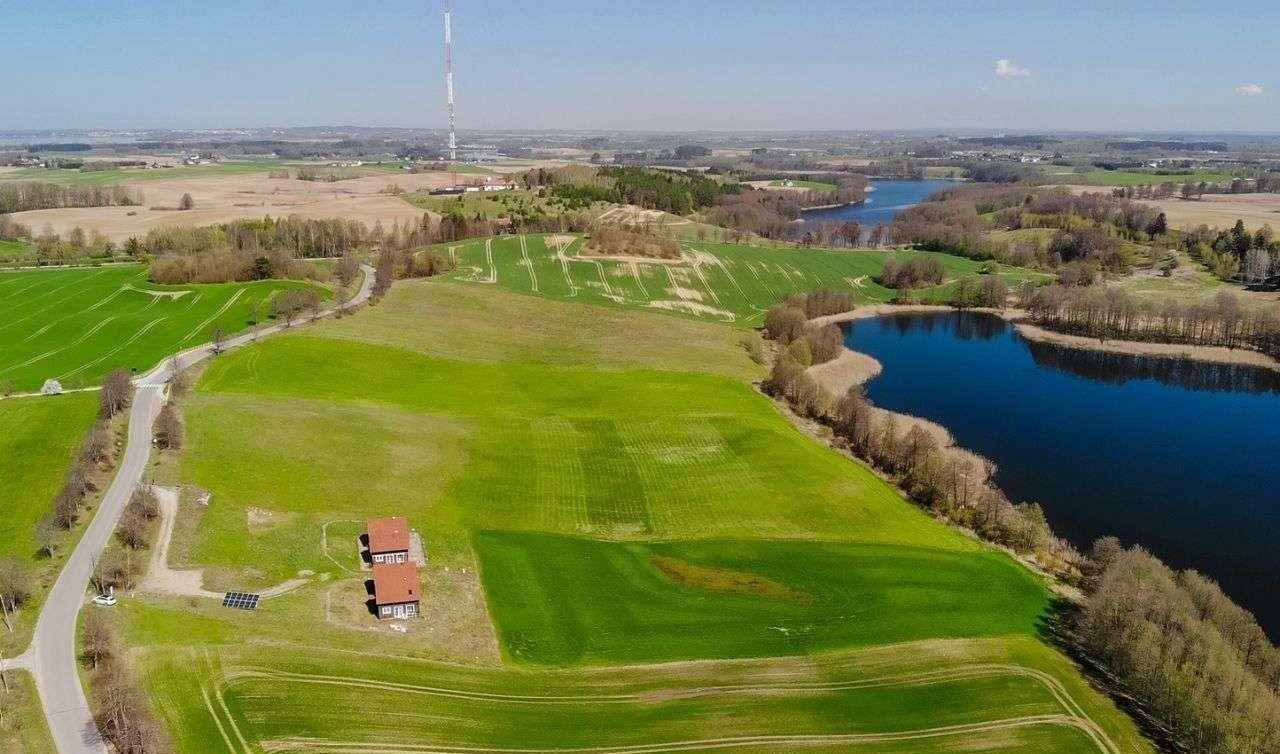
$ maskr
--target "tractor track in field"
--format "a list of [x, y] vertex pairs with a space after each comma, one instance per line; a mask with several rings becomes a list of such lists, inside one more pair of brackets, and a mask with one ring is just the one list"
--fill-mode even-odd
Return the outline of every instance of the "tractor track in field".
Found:
[[232, 307], [243, 295], [247, 288], [239, 288], [223, 305], [209, 317], [195, 327], [178, 342], [185, 342], [196, 336], [203, 329]]
[[[17, 319], [9, 321], [0, 326], [0, 331], [2, 331], [33, 318], [64, 303], [64, 299], [60, 298], [48, 304]], [[40, 299], [88, 281], [106, 272], [102, 271], [63, 285], [39, 295], [32, 300]], [[9, 310], [4, 311], [6, 315]], [[28, 300], [27, 304], [32, 303]]]
[[302, 738], [270, 740], [262, 744], [263, 750], [270, 753], [297, 751], [322, 752], [326, 754], [664, 754], [668, 752], [701, 751], [747, 747], [809, 747], [863, 745], [991, 733], [1038, 726], [1053, 725], [1080, 730], [1082, 721], [1068, 715], [1037, 715], [979, 723], [963, 724], [905, 731], [881, 733], [762, 735], [696, 739], [663, 743], [614, 746], [564, 747], [481, 747], [442, 745], [384, 744], [364, 742], [332, 742], [319, 739]]
[[[1121, 754], [1121, 750], [1091, 718], [1058, 679], [1044, 671], [1013, 664], [980, 664], [959, 667], [844, 681], [715, 685], [615, 694], [524, 695], [419, 685], [376, 680], [249, 668], [228, 673], [216, 695], [221, 698], [223, 690], [241, 681], [257, 679], [339, 686], [460, 699], [480, 702], [554, 706], [650, 704], [671, 700], [723, 695], [771, 696], [827, 693], [899, 686], [926, 686], [986, 677], [1021, 677], [1040, 683], [1066, 714], [1037, 716], [1041, 718], [1053, 718], [1078, 729], [1090, 738], [1101, 754]], [[643, 754], [651, 752], [722, 748], [739, 745], [764, 745], [790, 742], [797, 743], [810, 738], [802, 736], [797, 738], [753, 737], [745, 739], [710, 739], [698, 742], [683, 742], [691, 745], [655, 744], [638, 747], [525, 750], [479, 749], [452, 747], [407, 748], [403, 751], [458, 752], [496, 752], [517, 751], [584, 752]], [[861, 739], [856, 736], [899, 735], [895, 734], [849, 734], [855, 737], [835, 736], [831, 743], [888, 741], [896, 739]], [[912, 734], [941, 735], [938, 731], [972, 726], [951, 726]], [[830, 737], [817, 736], [818, 743]]]
[[523, 262], [529, 272], [531, 283], [531, 289], [533, 293], [539, 293], [540, 291], [537, 277], [533, 262], [528, 252], [526, 236], [522, 234], [519, 236], [521, 251]]
[[113, 315], [105, 318], [84, 333], [77, 339], [71, 343], [34, 356], [23, 362], [0, 370], [1, 375], [36, 363], [78, 345], [91, 337], [117, 317]]
[[58, 380], [74, 375], [98, 364], [113, 356], [120, 351], [133, 344], [162, 322], [166, 321], [168, 317], [160, 317], [143, 326], [132, 336], [110, 351], [104, 354], [96, 359], [58, 376]]

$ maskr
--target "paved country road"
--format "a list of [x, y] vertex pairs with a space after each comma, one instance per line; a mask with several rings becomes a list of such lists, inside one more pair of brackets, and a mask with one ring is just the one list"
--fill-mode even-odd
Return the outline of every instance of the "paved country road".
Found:
[[[86, 590], [95, 565], [104, 550], [122, 512], [145, 472], [153, 442], [152, 432], [155, 417], [167, 399], [167, 385], [172, 376], [169, 359], [135, 380], [136, 393], [130, 409], [127, 444], [116, 474], [94, 518], [59, 575], [38, 618], [31, 646], [20, 656], [4, 663], [5, 667], [30, 670], [34, 677], [58, 754], [109, 754], [91, 712], [79, 677], [75, 629], [79, 611], [86, 600]], [[223, 350], [234, 348], [286, 329], [282, 324], [225, 340]], [[213, 346], [207, 344], [176, 355], [180, 370], [213, 355]], [[360, 290], [346, 306], [362, 304], [370, 297], [375, 275], [373, 268], [363, 264], [364, 277]], [[333, 314], [333, 307], [321, 315]]]

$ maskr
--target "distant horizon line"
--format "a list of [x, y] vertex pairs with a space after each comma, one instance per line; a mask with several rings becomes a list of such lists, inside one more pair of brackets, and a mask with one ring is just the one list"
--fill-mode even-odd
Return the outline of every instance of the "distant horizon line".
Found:
[[[697, 128], [631, 129], [571, 127], [474, 127], [457, 129], [459, 133], [501, 133], [635, 134], [681, 135], [686, 134], [735, 135], [877, 134], [898, 133], [951, 135], [956, 134], [973, 134], [999, 136], [1038, 135], [1109, 136], [1185, 136], [1280, 137], [1280, 130], [1271, 131], [1168, 129], [1161, 130], [1053, 128], [906, 127], [863, 128], [749, 129]], [[212, 126], [190, 127], [156, 126], [109, 127], [59, 127], [8, 129], [0, 128], [0, 135], [16, 136], [58, 134], [117, 134], [147, 132], [219, 133], [253, 131], [298, 131], [309, 130], [332, 131], [371, 130], [448, 133], [447, 126], [346, 125], [308, 125]]]

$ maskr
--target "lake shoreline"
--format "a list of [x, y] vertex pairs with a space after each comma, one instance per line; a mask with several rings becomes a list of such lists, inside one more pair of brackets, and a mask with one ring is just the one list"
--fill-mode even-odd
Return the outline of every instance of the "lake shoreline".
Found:
[[[1227, 365], [1256, 367], [1280, 372], [1280, 362], [1260, 352], [1246, 349], [1139, 341], [1106, 340], [1052, 331], [1031, 322], [1026, 311], [1019, 309], [974, 308], [962, 309], [945, 305], [905, 304], [874, 304], [835, 314], [812, 318], [809, 323], [819, 326], [844, 323], [898, 314], [942, 313], [962, 311], [990, 314], [1001, 318], [1013, 325], [1018, 335], [1028, 340], [1071, 348], [1135, 356], [1188, 360]], [[854, 386], [864, 384], [882, 372], [882, 366], [874, 357], [843, 347], [834, 361], [810, 367], [808, 373], [825, 389], [837, 398]]]

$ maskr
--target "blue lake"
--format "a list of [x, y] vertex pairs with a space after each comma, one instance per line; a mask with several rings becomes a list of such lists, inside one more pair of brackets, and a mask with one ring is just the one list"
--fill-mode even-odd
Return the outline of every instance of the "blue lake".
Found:
[[824, 209], [802, 211], [802, 219], [805, 225], [816, 223], [835, 223], [854, 221], [864, 226], [873, 226], [879, 223], [888, 224], [902, 210], [919, 203], [928, 196], [945, 188], [956, 185], [954, 181], [938, 180], [911, 181], [906, 180], [885, 180], [871, 182], [870, 186], [875, 189], [866, 193], [866, 200], [860, 204]]
[[1079, 350], [1027, 341], [998, 316], [958, 313], [896, 315], [853, 323], [847, 329], [846, 345], [879, 359], [885, 371], [866, 386], [868, 397], [879, 406], [932, 419], [950, 429], [959, 444], [991, 459], [998, 467], [996, 482], [1014, 501], [1037, 501], [1043, 505], [1055, 531], [1083, 549], [1099, 535], [1113, 534], [1128, 544], [1141, 543], [1175, 568], [1192, 567], [1218, 580], [1228, 594], [1253, 612], [1272, 637], [1280, 636], [1280, 485], [1275, 477], [1280, 436], [1280, 374], [1269, 370]]

